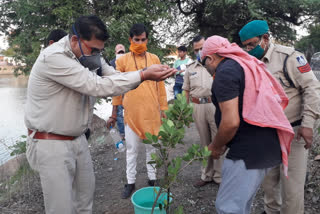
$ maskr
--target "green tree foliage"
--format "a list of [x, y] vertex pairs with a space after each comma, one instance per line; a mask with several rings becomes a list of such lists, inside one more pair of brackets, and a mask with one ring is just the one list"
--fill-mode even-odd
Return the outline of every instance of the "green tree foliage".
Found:
[[1, 51], [1, 55], [2, 54], [6, 56], [13, 57], [14, 55], [14, 51], [12, 47], [10, 47], [5, 50]]
[[8, 36], [9, 44], [14, 50], [14, 56], [17, 61], [22, 63], [23, 66], [19, 67], [16, 71], [20, 69], [26, 74], [30, 71], [32, 66], [40, 52], [41, 47], [50, 31], [57, 28], [63, 29], [67, 31], [74, 18], [79, 16], [88, 12], [87, 7], [88, 3], [84, 0], [67, 0], [69, 1], [59, 0], [51, 1], [45, 0], [41, 1], [35, 0], [2, 0], [0, 8], [0, 30]]
[[275, 0], [271, 0], [267, 1], [263, 0], [203, 0], [199, 1], [189, 0], [172, 0], [176, 4], [182, 14], [192, 19], [191, 25], [183, 32], [194, 32], [199, 33], [205, 36], [218, 35], [223, 36], [234, 42], [239, 42], [238, 32], [245, 24], [254, 19], [261, 19], [265, 20], [269, 23], [270, 29], [277, 40], [292, 43], [295, 39], [296, 32], [292, 28], [293, 25], [302, 25], [306, 18], [311, 18], [319, 14], [320, 1], [316, 0], [285, 0], [281, 1]]
[[312, 56], [315, 52], [320, 52], [320, 24], [315, 24], [317, 25], [310, 25], [309, 28], [309, 35], [302, 38], [295, 44], [295, 48], [299, 50], [304, 52], [309, 62]]
[[106, 23], [111, 37], [106, 44], [106, 55], [111, 60], [114, 56], [114, 48], [117, 43], [123, 43], [128, 50], [129, 44], [128, 38], [130, 26], [135, 23], [144, 23], [150, 31], [148, 50], [159, 56], [161, 60], [178, 45], [188, 43], [194, 35], [199, 33], [205, 36], [218, 35], [224, 36], [234, 42], [239, 42], [238, 31], [248, 22], [254, 19], [264, 19], [268, 21], [272, 33], [280, 42], [294, 43], [296, 33], [292, 27], [303, 25], [304, 21], [309, 20], [320, 19], [320, 0], [271, 0], [267, 1], [263, 0], [116, 0], [28, 0], [0, 0], [0, 31], [5, 33], [9, 40], [9, 44], [13, 49], [15, 60], [21, 62], [24, 66], [20, 68], [27, 74], [40, 52], [41, 47], [50, 31], [58, 28], [69, 31], [70, 25], [79, 15], [96, 14]]
[[153, 22], [161, 18], [168, 17], [166, 1], [156, 0], [152, 1], [138, 0], [119, 0], [117, 1], [111, 0], [45, 0], [41, 1], [35, 0], [0, 0], [0, 31], [5, 32], [9, 39], [9, 44], [14, 50], [14, 56], [17, 61], [21, 62], [23, 66], [19, 67], [27, 75], [40, 52], [41, 47], [50, 31], [59, 28], [68, 31], [71, 25], [80, 15], [97, 14], [107, 25], [111, 38], [106, 45], [106, 55], [110, 58], [114, 57], [114, 48], [117, 43], [123, 43], [128, 49], [129, 45], [128, 39], [130, 26], [135, 23], [144, 23], [150, 29], [149, 46], [148, 44], [149, 51], [158, 55], [161, 59], [169, 52], [160, 47], [161, 39], [154, 39], [157, 33], [154, 29]]
[[171, 3], [169, 1], [155, 0], [120, 0], [116, 1], [110, 0], [97, 0], [93, 2], [96, 14], [106, 22], [110, 33], [110, 38], [108, 42], [108, 47], [106, 55], [109, 56], [114, 56], [114, 46], [119, 43], [125, 45], [127, 51], [130, 45], [129, 40], [129, 30], [132, 24], [139, 23], [145, 24], [150, 32], [149, 33], [148, 51], [157, 55], [161, 59], [170, 52], [170, 49], [160, 44], [165, 44], [165, 38], [158, 36], [159, 33], [155, 22], [162, 19], [170, 19], [170, 13], [168, 13], [168, 8]]

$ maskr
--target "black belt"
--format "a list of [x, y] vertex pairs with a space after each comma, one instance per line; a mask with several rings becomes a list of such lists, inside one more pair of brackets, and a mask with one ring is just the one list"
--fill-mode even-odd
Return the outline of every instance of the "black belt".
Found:
[[302, 119], [298, 120], [294, 122], [291, 123], [292, 128], [293, 127], [301, 125]]

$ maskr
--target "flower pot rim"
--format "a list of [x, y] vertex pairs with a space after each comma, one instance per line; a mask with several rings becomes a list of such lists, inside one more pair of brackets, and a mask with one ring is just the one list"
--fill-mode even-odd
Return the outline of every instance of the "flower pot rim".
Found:
[[[134, 192], [131, 197], [131, 201], [133, 205], [139, 208], [146, 209], [148, 208], [139, 205], [134, 202], [133, 199], [134, 195], [141, 190], [145, 189], [149, 189], [153, 188], [151, 189], [157, 188], [158, 191], [160, 188], [159, 186], [156, 186], [152, 187], [143, 187]], [[158, 210], [160, 209], [157, 205], [154, 209], [154, 210]], [[172, 201], [172, 196], [170, 197], [170, 201]], [[172, 195], [172, 194], [171, 192], [170, 195]]]

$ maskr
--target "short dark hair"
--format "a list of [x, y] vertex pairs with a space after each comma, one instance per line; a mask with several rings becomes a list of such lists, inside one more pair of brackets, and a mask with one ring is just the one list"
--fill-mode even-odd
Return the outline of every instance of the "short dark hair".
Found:
[[205, 39], [205, 37], [201, 35], [197, 35], [197, 36], [193, 38], [192, 43], [194, 43], [198, 42], [203, 39]]
[[70, 35], [76, 35], [86, 40], [91, 40], [93, 36], [97, 39], [102, 41], [106, 41], [109, 37], [106, 26], [99, 17], [98, 17], [94, 15], [90, 15], [86, 16], [82, 16], [78, 18], [72, 26], [71, 28]]
[[139, 24], [136, 24], [132, 25], [132, 26], [130, 30], [130, 38], [133, 38], [135, 36], [139, 36], [145, 32], [146, 34], [146, 38], [148, 38], [148, 34], [149, 34], [147, 29], [145, 25], [143, 24], [137, 23]]
[[57, 29], [52, 31], [51, 31], [47, 39], [46, 40], [46, 44], [44, 45], [48, 46], [49, 45], [49, 41], [53, 40], [55, 42], [59, 41], [62, 38], [68, 34], [63, 30], [59, 29]]
[[178, 49], [178, 51], [181, 51], [186, 52], [187, 50], [187, 48], [186, 47], [182, 45], [183, 46], [179, 46]]

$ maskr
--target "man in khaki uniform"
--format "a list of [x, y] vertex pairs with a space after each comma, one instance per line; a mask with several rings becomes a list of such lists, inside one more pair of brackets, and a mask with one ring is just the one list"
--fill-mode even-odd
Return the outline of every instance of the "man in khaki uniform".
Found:
[[255, 20], [244, 26], [239, 33], [241, 41], [249, 53], [261, 60], [265, 63], [268, 69], [281, 83], [289, 99], [289, 104], [285, 109], [285, 113], [291, 124], [295, 132], [295, 137], [291, 145], [291, 151], [289, 155], [288, 166], [288, 178], [284, 177], [283, 166], [274, 168], [269, 172], [264, 181], [263, 186], [265, 193], [265, 213], [270, 214], [274, 214], [278, 213], [285, 214], [304, 214], [304, 188], [307, 164], [308, 149], [311, 147], [313, 138], [313, 127], [316, 119], [318, 119], [320, 114], [319, 109], [320, 97], [319, 99], [320, 86], [318, 81], [314, 75], [304, 55], [292, 48], [271, 43], [268, 32], [269, 28], [265, 21]]
[[[199, 62], [202, 46], [205, 40], [203, 36], [198, 36], [193, 39], [193, 46], [194, 52], [198, 60], [195, 61], [187, 66], [184, 78], [184, 83], [182, 89], [186, 92], [186, 96], [189, 103], [189, 95], [190, 99], [193, 103], [194, 108], [193, 113], [193, 118], [200, 136], [200, 142], [202, 146], [207, 146], [211, 143], [214, 138], [216, 134], [217, 130], [214, 117], [215, 113], [215, 108], [211, 100], [211, 91], [213, 80], [205, 68]], [[201, 187], [211, 182], [219, 184], [221, 183], [221, 170], [223, 159], [223, 157], [215, 161], [211, 155], [208, 159], [208, 163], [206, 167], [201, 167], [201, 179], [200, 179], [194, 183], [194, 187]]]
[[[106, 26], [97, 16], [84, 16], [77, 19], [72, 28], [70, 35], [53, 44], [40, 53], [33, 67], [29, 78], [25, 118], [25, 124], [28, 129], [27, 148], [27, 158], [31, 167], [39, 172], [44, 198], [46, 213], [64, 214], [85, 213], [92, 213], [93, 197], [95, 182], [93, 167], [87, 141], [84, 134], [88, 128], [88, 124], [93, 115], [93, 107], [96, 95], [101, 97], [119, 95], [137, 87], [144, 80], [162, 80], [168, 76], [172, 75], [173, 69], [163, 65], [153, 65], [144, 70], [127, 73], [121, 73], [108, 66], [105, 61], [101, 59], [100, 54], [108, 37]], [[96, 72], [101, 67], [103, 77], [98, 77]]]

